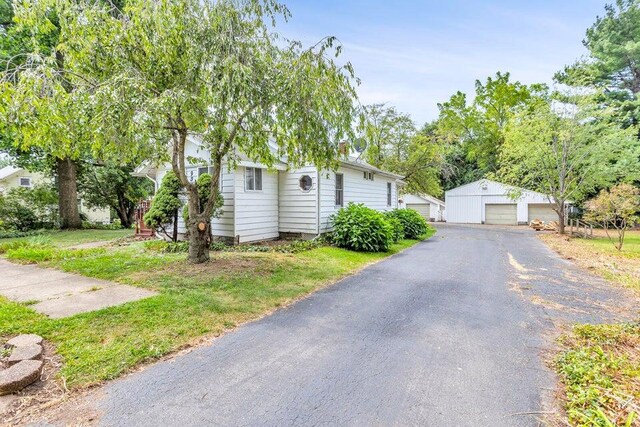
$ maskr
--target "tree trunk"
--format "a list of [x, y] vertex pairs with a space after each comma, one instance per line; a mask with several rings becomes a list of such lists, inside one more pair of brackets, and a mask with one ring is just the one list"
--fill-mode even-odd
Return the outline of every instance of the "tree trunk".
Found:
[[173, 242], [177, 242], [178, 236], [178, 220], [179, 216], [178, 211], [177, 209], [174, 214], [173, 223], [172, 240]]
[[78, 229], [82, 227], [82, 223], [78, 209], [77, 180], [77, 165], [69, 158], [59, 159], [58, 157], [56, 164], [58, 183], [59, 209], [60, 215], [60, 227], [63, 229]]
[[135, 213], [135, 209], [128, 208], [120, 206], [120, 207], [114, 209], [120, 221], [122, 228], [127, 229], [131, 227], [135, 219], [134, 217]]
[[559, 208], [558, 213], [559, 222], [558, 227], [559, 234], [564, 235], [565, 233], [565, 225], [566, 211], [564, 203], [563, 203], [561, 207]]
[[203, 263], [209, 261], [210, 257], [209, 252], [210, 242], [209, 237], [211, 233], [211, 218], [206, 218], [203, 214], [193, 215], [190, 212], [189, 217], [189, 253], [188, 258], [191, 263]]

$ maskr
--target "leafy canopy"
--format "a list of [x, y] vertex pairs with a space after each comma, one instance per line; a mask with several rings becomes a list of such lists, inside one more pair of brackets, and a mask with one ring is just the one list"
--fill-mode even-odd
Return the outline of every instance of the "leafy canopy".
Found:
[[612, 109], [603, 109], [592, 103], [590, 98], [578, 97], [573, 105], [539, 101], [531, 111], [524, 111], [517, 115], [507, 128], [505, 142], [500, 158], [500, 168], [496, 175], [501, 181], [541, 192], [550, 196], [560, 214], [565, 202], [580, 202], [599, 189], [621, 181], [631, 181], [640, 177], [640, 143], [634, 135], [634, 128], [622, 129], [608, 120]]
[[640, 124], [640, 2], [636, 0], [617, 0], [615, 4], [605, 6], [605, 15], [597, 18], [596, 22], [587, 30], [583, 44], [588, 50], [588, 55], [556, 74], [556, 80], [570, 86], [591, 88], [600, 90], [600, 103], [616, 106], [615, 120], [625, 126], [631, 126]]

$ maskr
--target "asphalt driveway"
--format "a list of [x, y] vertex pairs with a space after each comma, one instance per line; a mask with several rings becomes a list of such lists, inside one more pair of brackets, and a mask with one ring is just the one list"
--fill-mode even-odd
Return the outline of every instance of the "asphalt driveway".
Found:
[[630, 305], [607, 285], [558, 258], [527, 230], [443, 225], [433, 238], [257, 322], [251, 323], [186, 355], [153, 366], [109, 385], [95, 403], [103, 425], [141, 426], [176, 425], [354, 425], [521, 426], [538, 425], [554, 388], [554, 378], [543, 362], [543, 350], [549, 346], [548, 332], [559, 322], [612, 320], [629, 314]]

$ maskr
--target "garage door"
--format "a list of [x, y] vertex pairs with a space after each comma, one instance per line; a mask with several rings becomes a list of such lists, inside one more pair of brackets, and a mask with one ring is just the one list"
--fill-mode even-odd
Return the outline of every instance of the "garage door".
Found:
[[430, 221], [430, 204], [407, 204], [407, 208], [416, 210], [418, 212], [428, 221]]
[[544, 222], [558, 221], [558, 215], [553, 209], [550, 204], [528, 204], [528, 218], [529, 222], [533, 221], [534, 219], [538, 219]]
[[485, 224], [504, 225], [517, 225], [517, 204], [487, 204], [485, 207]]

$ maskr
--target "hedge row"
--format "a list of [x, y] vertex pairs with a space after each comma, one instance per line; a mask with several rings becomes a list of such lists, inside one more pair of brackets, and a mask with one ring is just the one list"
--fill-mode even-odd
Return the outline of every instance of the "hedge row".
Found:
[[391, 244], [404, 238], [411, 239], [416, 239], [426, 234], [429, 226], [424, 218], [417, 212], [411, 209], [397, 209], [383, 213], [367, 207], [362, 204], [349, 203], [347, 207], [340, 209], [331, 219], [333, 228], [332, 241], [336, 246], [358, 251], [371, 252], [379, 252], [388, 251]]

